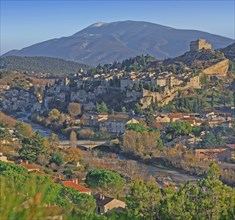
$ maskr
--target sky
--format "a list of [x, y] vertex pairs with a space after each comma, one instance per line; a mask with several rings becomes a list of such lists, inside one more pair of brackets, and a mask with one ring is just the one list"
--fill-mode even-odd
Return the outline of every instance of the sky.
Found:
[[81, 1], [77, 0], [27, 0], [23, 1], [19, 0], [0, 0], [0, 53], [2, 54], [13, 49], [21, 49], [27, 46], [40, 42], [54, 38], [69, 36], [96, 22], [109, 22], [130, 20], [139, 21], [146, 21], [181, 29], [190, 29], [199, 30], [228, 37], [235, 39], [235, 0], [187, 0], [183, 1], [179, 0], [144, 0], [105, 0], [107, 1], [98, 0], [94, 1], [86, 0]]

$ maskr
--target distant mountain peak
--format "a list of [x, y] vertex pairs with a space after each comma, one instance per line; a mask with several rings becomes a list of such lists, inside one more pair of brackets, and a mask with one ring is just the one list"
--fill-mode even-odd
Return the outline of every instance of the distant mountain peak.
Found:
[[92, 25], [89, 27], [100, 27], [107, 24], [108, 23], [102, 22], [97, 22]]
[[93, 66], [100, 64], [111, 63], [115, 61], [119, 61], [142, 54], [149, 54], [159, 59], [165, 59], [179, 56], [189, 50], [190, 42], [196, 39], [201, 38], [207, 39], [212, 45], [214, 49], [223, 48], [234, 42], [234, 40], [226, 37], [195, 30], [182, 30], [144, 21], [121, 21], [105, 23], [106, 22], [97, 22], [76, 33], [71, 36], [54, 39], [39, 43], [22, 49], [18, 51], [11, 51], [3, 55], [6, 56], [12, 55], [21, 56], [40, 56], [55, 57], [87, 64]]

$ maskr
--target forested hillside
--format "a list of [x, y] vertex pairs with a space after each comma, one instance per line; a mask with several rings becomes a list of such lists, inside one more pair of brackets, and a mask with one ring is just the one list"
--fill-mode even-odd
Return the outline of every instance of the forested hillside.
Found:
[[0, 69], [15, 71], [24, 72], [26, 71], [31, 72], [42, 72], [58, 74], [70, 73], [74, 73], [78, 72], [81, 68], [86, 69], [89, 67], [87, 66], [79, 63], [56, 58], [44, 57], [24, 57], [12, 56], [9, 56], [5, 57], [1, 57], [0, 62]]

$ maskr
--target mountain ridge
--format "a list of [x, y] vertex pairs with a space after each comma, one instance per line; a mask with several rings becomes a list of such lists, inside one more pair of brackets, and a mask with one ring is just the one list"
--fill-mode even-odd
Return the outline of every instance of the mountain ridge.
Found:
[[226, 37], [195, 30], [183, 30], [152, 23], [143, 21], [119, 21], [110, 23], [100, 22], [95, 23], [81, 30], [70, 36], [52, 39], [29, 46], [17, 51], [10, 51], [3, 55], [4, 56], [14, 55], [19, 56], [38, 56], [55, 57], [87, 64], [92, 65], [111, 63], [116, 60], [118, 61], [141, 54], [149, 54], [154, 56], [159, 59], [164, 59], [178, 56], [189, 50], [189, 42], [198, 38], [204, 38], [208, 41], [211, 42], [215, 49], [225, 47], [234, 42], [234, 40]]

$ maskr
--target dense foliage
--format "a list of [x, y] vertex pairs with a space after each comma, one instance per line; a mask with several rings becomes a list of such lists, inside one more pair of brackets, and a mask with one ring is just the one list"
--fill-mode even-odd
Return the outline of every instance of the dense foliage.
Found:
[[70, 61], [66, 61], [62, 59], [47, 57], [28, 57], [10, 56], [6, 56], [8, 57], [3, 57], [1, 58], [0, 69], [16, 71], [23, 72], [27, 71], [52, 73], [58, 74], [71, 73], [77, 73], [81, 67], [87, 69], [87, 66], [85, 65]]
[[189, 220], [206, 220], [210, 219], [211, 220], [234, 219], [235, 215], [235, 189], [224, 185], [219, 179], [219, 174], [217, 165], [213, 164], [206, 178], [201, 180], [196, 183], [191, 183], [189, 182], [181, 186], [177, 189], [172, 186], [161, 189], [154, 183], [145, 183], [141, 181], [134, 181], [130, 186], [130, 192], [127, 196], [127, 204], [129, 213], [133, 216], [141, 217], [141, 219], [156, 220], [154, 219], [169, 220], [173, 220], [177, 219], [182, 220], [186, 219]]
[[122, 151], [143, 158], [154, 157], [155, 153], [156, 153], [157, 149], [161, 149], [163, 146], [163, 144], [159, 130], [154, 130], [150, 129], [138, 124], [131, 124], [126, 127], [130, 130], [128, 130], [124, 133], [123, 138], [123, 142], [121, 146]]
[[[0, 194], [0, 216], [4, 219], [32, 219], [45, 218], [50, 215], [49, 210], [50, 204], [54, 204], [58, 207], [53, 206], [53, 209], [59, 208], [60, 214], [62, 211], [67, 218], [77, 219], [81, 216], [86, 216], [93, 215], [96, 206], [94, 198], [86, 194], [81, 194], [75, 190], [61, 186], [63, 185], [53, 183], [50, 177], [44, 175], [28, 174], [26, 169], [15, 164], [0, 162], [0, 181], [1, 187]], [[47, 209], [42, 209], [46, 204], [49, 205]], [[53, 215], [57, 215], [59, 213], [53, 213]], [[88, 217], [83, 219], [90, 219]]]
[[43, 151], [44, 145], [42, 136], [38, 133], [37, 133], [32, 137], [24, 137], [22, 141], [22, 147], [19, 151], [19, 153], [22, 159], [27, 160], [31, 162], [36, 161], [38, 157]]
[[144, 55], [138, 56], [123, 60], [122, 62], [116, 62], [116, 61], [111, 64], [106, 64], [103, 66], [99, 65], [95, 68], [91, 69], [89, 72], [92, 74], [99, 74], [103, 73], [105, 74], [109, 73], [111, 69], [124, 70], [128, 72], [135, 71], [142, 71], [150, 67], [153, 61], [157, 60], [156, 59], [148, 54], [146, 55]]
[[91, 187], [94, 188], [99, 187], [105, 189], [111, 188], [112, 189], [119, 189], [124, 186], [125, 180], [118, 173], [107, 170], [101, 169], [94, 169], [90, 171], [89, 171], [86, 177], [86, 182], [90, 188]]

